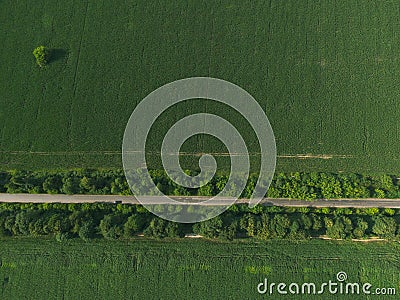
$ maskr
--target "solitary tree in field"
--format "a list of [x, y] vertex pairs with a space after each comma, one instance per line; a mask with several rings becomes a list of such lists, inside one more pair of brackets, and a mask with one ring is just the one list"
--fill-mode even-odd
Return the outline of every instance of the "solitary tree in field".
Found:
[[41, 67], [44, 67], [48, 62], [50, 52], [48, 48], [44, 46], [39, 46], [34, 49], [33, 54], [35, 56], [37, 64]]

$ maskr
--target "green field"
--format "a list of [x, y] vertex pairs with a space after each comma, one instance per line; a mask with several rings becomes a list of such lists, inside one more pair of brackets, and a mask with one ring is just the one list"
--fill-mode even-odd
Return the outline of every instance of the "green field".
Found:
[[[127, 121], [136, 104], [157, 87], [178, 79], [195, 76], [210, 76], [230, 81], [244, 88], [256, 98], [268, 115], [276, 136], [278, 153], [278, 169], [286, 171], [306, 171], [397, 172], [399, 168], [400, 102], [400, 59], [400, 3], [396, 1], [305, 0], [301, 1], [155, 1], [63, 1], [62, 5], [53, 1], [4, 1], [0, 2], [1, 34], [3, 45], [0, 50], [1, 69], [0, 86], [0, 169], [21, 168], [121, 167], [121, 148], [123, 132]], [[157, 151], [163, 129], [185, 115], [198, 111], [217, 113], [232, 121], [244, 135], [254, 153], [258, 148], [244, 121], [225, 108], [205, 101], [200, 108], [189, 101], [168, 111], [154, 130], [149, 145], [150, 150]], [[43, 70], [36, 66], [32, 52], [35, 47], [42, 44], [55, 49], [52, 62]], [[196, 137], [182, 149], [188, 152], [222, 151], [212, 140]], [[309, 154], [309, 158], [299, 159], [297, 154]]]
[[[266, 277], [272, 282], [300, 283], [313, 282], [320, 284], [329, 280], [336, 282], [336, 274], [341, 271], [347, 273], [349, 282], [371, 283], [373, 288], [392, 287], [400, 289], [399, 262], [399, 245], [388, 243], [362, 243], [317, 241], [299, 242], [272, 241], [265, 243], [217, 243], [202, 241], [151, 241], [113, 242], [101, 241], [86, 243], [74, 240], [61, 244], [53, 240], [41, 239], [13, 239], [2, 240], [0, 244], [0, 265], [1, 299], [288, 299], [292, 296], [281, 297], [257, 294], [257, 285]], [[382, 299], [374, 295], [331, 295], [327, 293], [320, 295], [296, 295], [296, 299]], [[384, 299], [395, 299], [399, 296], [385, 296]]]

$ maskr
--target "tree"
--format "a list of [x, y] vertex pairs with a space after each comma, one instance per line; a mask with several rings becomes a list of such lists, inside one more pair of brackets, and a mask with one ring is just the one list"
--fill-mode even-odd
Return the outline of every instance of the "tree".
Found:
[[84, 222], [80, 228], [79, 229], [79, 237], [85, 241], [87, 241], [91, 239], [95, 236], [95, 225], [93, 221], [91, 220]]
[[100, 225], [99, 226], [101, 234], [107, 239], [115, 239], [119, 238], [122, 234], [122, 224], [123, 224], [121, 215], [120, 215], [109, 214], [104, 216], [104, 218], [100, 221]]
[[36, 62], [40, 67], [44, 67], [48, 62], [50, 54], [50, 52], [48, 48], [44, 46], [39, 46], [34, 49], [33, 54], [35, 56]]
[[62, 214], [56, 213], [52, 213], [50, 217], [48, 218], [47, 223], [45, 226], [45, 232], [49, 234], [63, 232], [66, 226], [62, 225], [65, 223], [65, 218]]
[[254, 215], [252, 214], [247, 214], [243, 216], [242, 216], [240, 220], [240, 229], [245, 230], [248, 237], [254, 237], [256, 234], [256, 219]]
[[81, 191], [86, 191], [84, 192], [93, 191], [93, 185], [91, 183], [91, 179], [86, 176], [84, 176], [84, 177], [80, 179], [79, 188], [80, 186]]
[[90, 218], [87, 212], [85, 211], [80, 210], [76, 210], [72, 212], [72, 213], [68, 218], [70, 223], [72, 227], [72, 233], [77, 234], [78, 234], [81, 226], [86, 222], [88, 218]]
[[365, 237], [365, 233], [368, 228], [368, 223], [363, 219], [359, 217], [359, 218], [356, 219], [356, 226], [354, 230], [353, 229], [353, 234], [355, 238], [363, 238]]
[[322, 221], [320, 216], [316, 214], [312, 213], [310, 216], [312, 217], [313, 227], [312, 225], [312, 230], [317, 231], [315, 232], [319, 232], [323, 227]]
[[[175, 226], [177, 226], [177, 224], [172, 222], [168, 222], [163, 219], [156, 217], [151, 220], [151, 221], [149, 225], [144, 231], [144, 235], [153, 237], [158, 238], [164, 238], [168, 236], [174, 237], [177, 229]], [[176, 224], [172, 225], [168, 223]]]
[[381, 190], [383, 189], [376, 188], [374, 192], [374, 193], [373, 197], [377, 198], [381, 198], [381, 199], [385, 198], [385, 191]]
[[184, 233], [179, 223], [169, 221], [168, 223], [167, 221], [167, 227], [166, 225], [165, 232], [167, 237], [173, 237], [177, 238], [180, 237], [184, 237]]
[[266, 240], [271, 237], [271, 231], [269, 226], [270, 222], [270, 218], [268, 214], [266, 213], [262, 213], [261, 216], [261, 221], [257, 222], [256, 227], [257, 236], [259, 239]]
[[290, 220], [286, 214], [276, 214], [270, 223], [270, 227], [273, 239], [274, 238], [278, 238], [278, 239], [286, 237], [289, 231], [290, 225]]
[[223, 239], [225, 239], [231, 241], [237, 236], [238, 228], [238, 221], [236, 220], [237, 221], [233, 221], [230, 225], [225, 227], [222, 231], [219, 237]]
[[214, 186], [210, 183], [203, 185], [198, 189], [197, 194], [200, 196], [211, 196], [215, 194], [214, 190]]
[[385, 208], [384, 210], [384, 214], [388, 216], [392, 216], [395, 215], [395, 210], [391, 208]]
[[40, 212], [37, 210], [23, 210], [16, 215], [15, 224], [18, 233], [24, 235], [38, 235], [42, 233], [43, 232], [41, 229], [37, 228], [36, 227], [36, 230], [34, 225], [37, 220], [40, 219]]
[[15, 215], [11, 214], [6, 217], [4, 221], [4, 227], [5, 231], [9, 233], [9, 235], [14, 235], [18, 234], [17, 229], [15, 225]]
[[351, 220], [351, 219], [345, 216], [341, 216], [336, 218], [334, 222], [332, 220], [328, 220], [328, 218], [325, 219], [326, 228], [326, 232], [327, 236], [333, 239], [343, 239], [352, 237], [353, 227]]
[[313, 224], [311, 219], [310, 216], [307, 215], [303, 213], [301, 215], [301, 222], [305, 230], [307, 230], [311, 229], [311, 228]]
[[344, 231], [344, 224], [338, 219], [336, 219], [335, 223], [331, 223], [326, 219], [325, 218], [326, 228], [326, 235], [330, 238], [334, 239], [338, 239], [345, 238]]
[[395, 221], [392, 217], [381, 216], [376, 218], [375, 217], [375, 222], [372, 228], [372, 232], [378, 235], [379, 237], [389, 239], [393, 239], [395, 236], [397, 225]]
[[150, 223], [148, 227], [144, 230], [144, 235], [149, 236], [155, 237], [157, 238], [161, 238], [165, 237], [164, 229], [165, 223], [166, 222], [162, 219], [157, 218], [153, 218]]
[[62, 184], [63, 185], [61, 176], [57, 174], [53, 175], [48, 175], [47, 177], [44, 181], [42, 186], [44, 191], [47, 193], [52, 194], [58, 194], [62, 188]]
[[304, 239], [308, 237], [308, 235], [305, 230], [302, 229], [298, 221], [297, 220], [293, 221], [293, 222], [290, 227], [290, 231], [287, 237], [294, 240]]
[[341, 216], [340, 218], [342, 223], [343, 223], [344, 227], [344, 233], [346, 238], [351, 238], [352, 236], [353, 228], [353, 224], [350, 218], [345, 216]]
[[219, 236], [223, 228], [223, 222], [220, 216], [218, 216], [213, 218], [193, 225], [193, 232], [200, 235], [210, 238], [215, 238]]
[[77, 194], [79, 191], [80, 190], [79, 185], [80, 181], [78, 178], [74, 177], [65, 177], [67, 178], [63, 178], [62, 182], [63, 180], [62, 192], [66, 194]]
[[58, 233], [57, 233], [55, 237], [58, 242], [63, 243], [67, 241], [72, 238], [72, 235], [68, 232], [60, 232]]
[[128, 218], [124, 225], [124, 236], [127, 237], [132, 237], [143, 229], [143, 226], [145, 221], [142, 215], [138, 214], [134, 214], [129, 217]]

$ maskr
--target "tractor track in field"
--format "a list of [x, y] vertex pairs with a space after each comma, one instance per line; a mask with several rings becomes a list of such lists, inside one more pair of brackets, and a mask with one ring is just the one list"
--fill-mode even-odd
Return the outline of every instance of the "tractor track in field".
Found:
[[75, 98], [77, 86], [77, 77], [79, 66], [81, 50], [84, 34], [86, 26], [86, 22], [88, 9], [89, 2], [87, 1], [86, 3], [84, 16], [82, 28], [80, 37], [78, 50], [77, 53], [77, 59], [75, 68], [74, 72], [73, 81], [73, 95]]
[[72, 123], [73, 119], [74, 103], [76, 94], [77, 86], [77, 79], [79, 67], [81, 52], [81, 51], [86, 25], [87, 16], [88, 12], [89, 0], [86, 1], [84, 17], [80, 37], [79, 44], [77, 52], [77, 57], [76, 64], [74, 72], [73, 81], [72, 88], [73, 86], [73, 95], [71, 103], [69, 110], [69, 114], [68, 131], [68, 135], [70, 146], [72, 143]]

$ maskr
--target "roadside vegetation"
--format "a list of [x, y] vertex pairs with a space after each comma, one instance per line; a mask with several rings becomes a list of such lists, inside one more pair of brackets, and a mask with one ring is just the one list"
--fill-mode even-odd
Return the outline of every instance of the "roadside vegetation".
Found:
[[[351, 174], [317, 173], [304, 173], [295, 172], [291, 173], [276, 173], [266, 196], [273, 198], [287, 198], [311, 200], [318, 199], [345, 198], [400, 198], [400, 179], [394, 175], [373, 175]], [[123, 170], [96, 170], [78, 169], [67, 171], [14, 171], [0, 172], [0, 192], [11, 193], [31, 193], [36, 194], [40, 193], [59, 194], [97, 194], [130, 195], [131, 192], [125, 178]], [[195, 189], [185, 188], [174, 183], [165, 172], [155, 170], [150, 173], [156, 185], [164, 194], [182, 196], [215, 196], [224, 188], [229, 176], [224, 173], [219, 173], [205, 186]], [[257, 174], [252, 174], [244, 191], [241, 196], [248, 199], [253, 191], [257, 178]], [[196, 173], [188, 171], [188, 175]]]
[[400, 240], [400, 209], [356, 208], [326, 208], [259, 206], [251, 209], [246, 205], [233, 205], [222, 215], [200, 223], [190, 224], [184, 224], [166, 221], [155, 216], [139, 205], [100, 203], [70, 204], [52, 203], [37, 204], [27, 203], [0, 203], [0, 234], [4, 237], [27, 236], [54, 236], [59, 242], [77, 237], [86, 240], [97, 238], [103, 238], [111, 240], [141, 236], [156, 238], [180, 238], [188, 234], [196, 234], [206, 238], [226, 240], [243, 239], [269, 240], [277, 239], [301, 240], [324, 236], [334, 239], [363, 239], [371, 237], [377, 237], [389, 240]]

